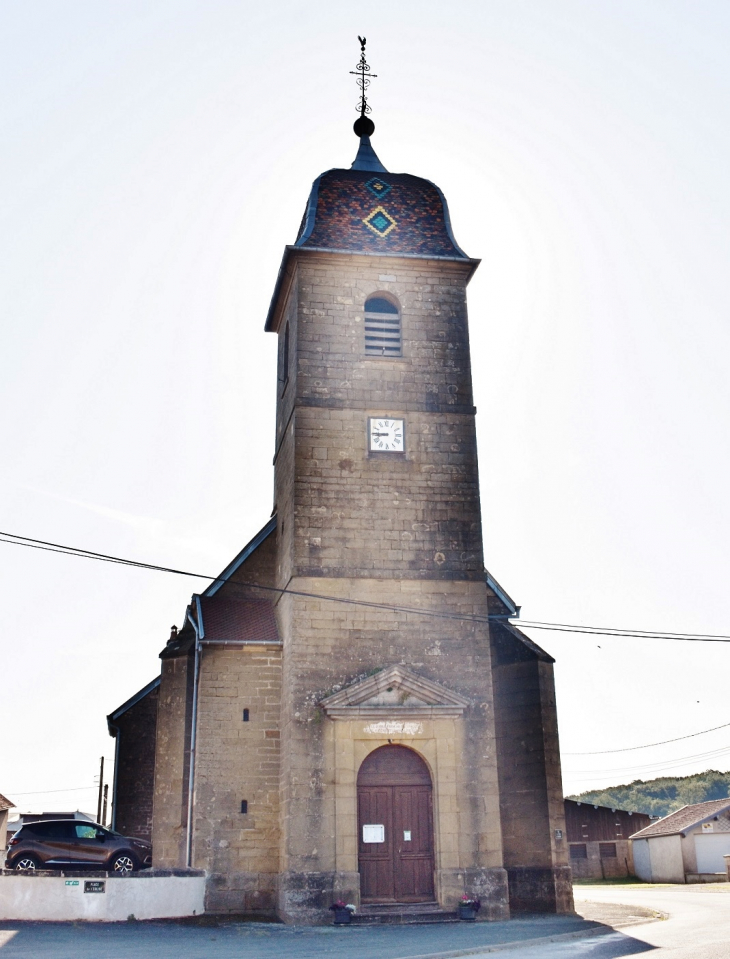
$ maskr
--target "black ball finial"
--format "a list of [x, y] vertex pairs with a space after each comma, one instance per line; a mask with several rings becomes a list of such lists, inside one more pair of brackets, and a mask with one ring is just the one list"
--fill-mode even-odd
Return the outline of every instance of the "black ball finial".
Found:
[[355, 134], [359, 137], [365, 136], [369, 137], [374, 133], [375, 125], [371, 119], [365, 115], [361, 115], [355, 122], [353, 127]]

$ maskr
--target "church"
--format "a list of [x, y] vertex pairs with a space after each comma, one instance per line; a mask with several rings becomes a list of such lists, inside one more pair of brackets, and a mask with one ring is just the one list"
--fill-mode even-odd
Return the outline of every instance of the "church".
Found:
[[331, 922], [330, 904], [342, 899], [364, 914], [453, 913], [462, 895], [481, 899], [480, 919], [505, 919], [516, 911], [572, 912], [573, 900], [565, 830], [552, 658], [512, 624], [520, 609], [484, 566], [466, 288], [479, 264], [455, 242], [444, 193], [428, 179], [386, 171], [370, 143], [374, 127], [364, 108], [355, 128], [360, 144], [350, 169], [331, 169], [315, 179], [296, 240], [284, 253], [264, 329], [278, 339], [273, 513], [259, 532], [189, 606], [161, 653], [161, 675], [107, 717], [115, 741], [114, 828], [153, 840], [153, 867], [205, 869], [207, 911], [275, 916], [288, 923]]

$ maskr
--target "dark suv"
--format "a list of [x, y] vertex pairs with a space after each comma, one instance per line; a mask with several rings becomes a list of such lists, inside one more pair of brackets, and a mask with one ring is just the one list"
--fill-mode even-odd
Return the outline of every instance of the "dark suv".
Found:
[[40, 869], [62, 869], [92, 867], [120, 874], [126, 874], [151, 864], [152, 845], [144, 840], [125, 837], [93, 822], [69, 819], [65, 820], [46, 820], [24, 824], [10, 841], [5, 867], [21, 871]]

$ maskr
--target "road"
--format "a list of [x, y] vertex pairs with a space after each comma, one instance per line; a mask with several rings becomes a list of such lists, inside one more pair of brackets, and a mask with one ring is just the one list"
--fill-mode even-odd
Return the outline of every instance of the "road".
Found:
[[[575, 917], [538, 917], [519, 919], [512, 922], [401, 927], [339, 927], [309, 928], [236, 922], [219, 926], [171, 922], [127, 923], [0, 923], [0, 959], [328, 959], [340, 959], [344, 955], [366, 959], [410, 959], [469, 952], [471, 959], [492, 959], [501, 954], [507, 959], [610, 959], [651, 954], [652, 959], [730, 959], [730, 884], [707, 886], [576, 886], [576, 905], [592, 924]], [[646, 922], [642, 917], [647, 909], [668, 915], [666, 920]], [[630, 909], [618, 909], [616, 904], [627, 904]], [[597, 929], [595, 919], [605, 925]], [[523, 940], [539, 939], [531, 945]]]
[[613, 959], [651, 953], [653, 959], [730, 959], [730, 884], [683, 886], [576, 886], [576, 908], [582, 908], [581, 898], [605, 905], [617, 903], [642, 906], [665, 913], [669, 917], [664, 921], [632, 924], [611, 934], [585, 939], [517, 949], [509, 952], [510, 959]]

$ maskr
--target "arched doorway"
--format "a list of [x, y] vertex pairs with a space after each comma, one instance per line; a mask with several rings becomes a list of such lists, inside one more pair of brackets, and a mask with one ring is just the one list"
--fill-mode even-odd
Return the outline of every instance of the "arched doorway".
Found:
[[388, 745], [375, 750], [365, 760], [359, 770], [357, 783], [358, 801], [359, 866], [361, 886], [361, 897], [364, 902], [422, 902], [434, 900], [434, 848], [431, 777], [426, 764], [413, 750], [397, 745]]

